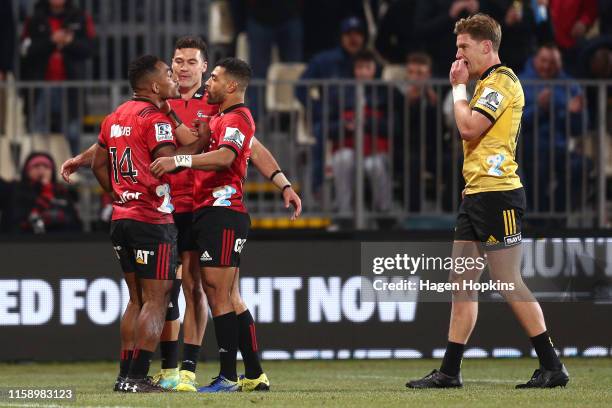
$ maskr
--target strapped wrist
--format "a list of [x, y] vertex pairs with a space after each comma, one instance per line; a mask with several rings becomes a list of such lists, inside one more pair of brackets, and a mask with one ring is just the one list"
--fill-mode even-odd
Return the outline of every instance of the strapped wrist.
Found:
[[459, 101], [467, 101], [467, 92], [466, 85], [464, 84], [458, 84], [453, 86], [452, 90], [453, 98], [453, 103], [455, 103]]
[[177, 168], [180, 167], [184, 167], [191, 168], [192, 166], [192, 155], [175, 155], [174, 158], [175, 164]]

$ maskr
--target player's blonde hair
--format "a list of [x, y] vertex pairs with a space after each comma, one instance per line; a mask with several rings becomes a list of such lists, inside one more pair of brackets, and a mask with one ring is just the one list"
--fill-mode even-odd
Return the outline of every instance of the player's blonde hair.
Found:
[[454, 32], [456, 35], [463, 34], [469, 34], [473, 39], [481, 41], [484, 40], [490, 40], [494, 51], [498, 52], [500, 47], [501, 39], [501, 28], [498, 22], [488, 15], [481, 13], [465, 18], [463, 18], [456, 22]]

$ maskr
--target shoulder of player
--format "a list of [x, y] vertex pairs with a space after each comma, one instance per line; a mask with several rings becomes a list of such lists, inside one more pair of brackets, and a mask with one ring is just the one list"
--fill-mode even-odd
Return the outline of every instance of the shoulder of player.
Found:
[[503, 66], [498, 68], [482, 81], [484, 86], [492, 86], [498, 88], [502, 88], [508, 92], [513, 92], [520, 83], [518, 78], [510, 68]]
[[222, 125], [227, 126], [238, 127], [247, 126], [251, 129], [254, 128], [254, 122], [247, 108], [239, 108], [231, 111], [220, 116], [220, 118]]

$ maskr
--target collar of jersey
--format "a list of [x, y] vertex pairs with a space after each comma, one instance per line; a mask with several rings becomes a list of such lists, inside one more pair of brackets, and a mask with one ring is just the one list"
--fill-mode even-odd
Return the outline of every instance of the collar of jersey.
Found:
[[247, 106], [243, 103], [239, 103], [234, 105], [233, 105], [227, 108], [219, 114], [223, 115], [241, 107]]
[[158, 108], [156, 104], [150, 99], [145, 97], [134, 97], [133, 96], [132, 101], [136, 101], [145, 102], [149, 103], [153, 105], [157, 108]]
[[480, 80], [483, 80], [488, 76], [496, 69], [504, 65], [500, 63], [501, 64], [496, 64], [490, 67], [484, 72], [480, 78]]
[[204, 97], [205, 91], [205, 85], [203, 84], [194, 94], [192, 98], [193, 99], [201, 99]]

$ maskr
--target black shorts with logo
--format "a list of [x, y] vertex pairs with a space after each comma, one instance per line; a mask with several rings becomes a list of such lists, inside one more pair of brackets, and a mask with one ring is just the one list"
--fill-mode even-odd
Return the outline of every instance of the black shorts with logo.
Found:
[[522, 238], [522, 219], [526, 206], [526, 199], [523, 187], [514, 190], [485, 192], [466, 195], [460, 206], [455, 229], [454, 239], [458, 241], [475, 241], [482, 242], [487, 250], [501, 249], [513, 246], [521, 242]]
[[221, 207], [205, 207], [195, 212], [194, 217], [194, 233], [200, 255], [200, 265], [203, 266], [219, 267], [224, 266], [239, 266], [240, 262], [240, 254], [245, 245], [250, 227], [250, 218], [248, 214]]
[[111, 221], [110, 232], [111, 240], [124, 273], [135, 272], [140, 279], [174, 280], [176, 276], [177, 250], [176, 246], [177, 230], [174, 224], [153, 224], [127, 219]]
[[177, 242], [177, 246], [179, 254], [186, 251], [197, 251], [197, 245], [193, 232], [193, 215], [192, 211], [187, 213], [177, 213], [173, 214], [175, 224], [177, 228], [178, 232]]

